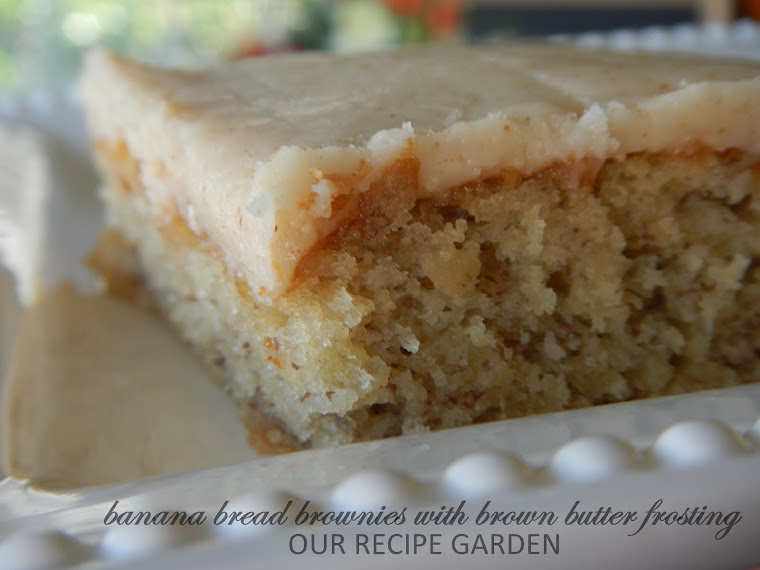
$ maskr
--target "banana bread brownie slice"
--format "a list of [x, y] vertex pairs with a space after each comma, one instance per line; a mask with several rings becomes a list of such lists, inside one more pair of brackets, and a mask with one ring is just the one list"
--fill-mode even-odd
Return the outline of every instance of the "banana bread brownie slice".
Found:
[[639, 55], [535, 45], [429, 46], [359, 55], [289, 54], [235, 62], [193, 72], [154, 68], [100, 50], [89, 55], [80, 85], [96, 157], [106, 180], [103, 195], [111, 223], [136, 245], [142, 271], [169, 319], [220, 373], [236, 398], [263, 410], [303, 443], [326, 445], [588, 405], [760, 380], [760, 66], [753, 63], [669, 55]]

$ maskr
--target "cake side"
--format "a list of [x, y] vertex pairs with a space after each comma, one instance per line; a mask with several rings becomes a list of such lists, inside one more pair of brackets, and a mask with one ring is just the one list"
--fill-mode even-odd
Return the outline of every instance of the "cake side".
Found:
[[413, 157], [420, 161], [418, 195], [435, 196], [465, 182], [496, 175], [506, 168], [531, 173], [555, 163], [677, 148], [698, 141], [720, 151], [734, 146], [756, 152], [760, 145], [760, 69], [756, 64], [677, 57], [639, 56], [593, 52], [567, 48], [505, 46], [478, 48], [436, 46], [366, 55], [299, 54], [243, 62], [201, 72], [170, 72], [137, 65], [100, 51], [90, 57], [81, 83], [93, 138], [110, 145], [125, 143], [131, 155], [141, 162], [151, 209], [156, 217], [178, 210], [196, 236], [206, 236], [222, 249], [228, 269], [246, 281], [255, 297], [265, 303], [287, 291], [300, 258], [345, 221], [356, 216], [355, 201], [398, 160]]
[[718, 153], [704, 149], [690, 153], [637, 154], [620, 161], [585, 164], [586, 176], [577, 176], [582, 165], [558, 166], [531, 177], [512, 172], [456, 188], [447, 201], [415, 198], [416, 163], [407, 161], [366, 195], [362, 221], [344, 226], [300, 263], [295, 287], [269, 305], [257, 304], [241, 282], [226, 271], [220, 253], [198, 241], [180, 218], [160, 227], [142, 215], [139, 179], [126, 191], [112, 184], [104, 195], [119, 227], [137, 243], [145, 273], [170, 319], [228, 381], [237, 398], [266, 411], [299, 439], [319, 446], [628, 399], [760, 381], [758, 310], [760, 298], [759, 251], [760, 158], [737, 151]]

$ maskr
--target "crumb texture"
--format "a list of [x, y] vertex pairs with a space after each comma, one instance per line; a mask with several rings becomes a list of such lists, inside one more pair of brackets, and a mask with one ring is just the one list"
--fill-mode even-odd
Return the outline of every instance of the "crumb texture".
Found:
[[103, 193], [116, 226], [137, 245], [143, 270], [168, 317], [227, 380], [237, 398], [255, 403], [300, 440], [325, 445], [643, 397], [760, 381], [760, 161], [749, 152], [696, 150], [674, 153], [638, 153], [626, 158], [559, 163], [528, 176], [509, 170], [422, 199], [418, 191], [419, 163], [411, 156], [397, 162], [357, 200], [356, 212], [300, 261], [292, 288], [269, 306], [258, 303], [245, 282], [228, 272], [222, 253], [211, 241], [191, 232], [182, 216], [164, 214], [157, 220], [145, 203], [139, 165], [125, 182], [124, 153], [112, 169], [113, 153], [102, 153], [106, 171], [116, 173]]

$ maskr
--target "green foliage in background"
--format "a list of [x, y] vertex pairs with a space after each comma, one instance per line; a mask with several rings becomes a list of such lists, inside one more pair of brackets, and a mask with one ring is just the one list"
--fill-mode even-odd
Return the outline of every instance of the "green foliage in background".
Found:
[[441, 6], [456, 6], [460, 0], [0, 0], [0, 94], [69, 85], [78, 71], [83, 52], [95, 45], [105, 45], [136, 58], [176, 66], [198, 66], [222, 57], [244, 57], [288, 49], [323, 49], [356, 50], [400, 43], [424, 41], [430, 37], [429, 23], [435, 19], [425, 18], [439, 11]]
[[[37, 0], [0, 0], [0, 93], [19, 92], [70, 84], [77, 72], [83, 52], [97, 44], [105, 45], [136, 58], [176, 66], [200, 65], [221, 57], [241, 57], [289, 49], [332, 49], [353, 50], [391, 44], [425, 40], [427, 36], [422, 13], [410, 18], [398, 11], [398, 6], [404, 7], [407, 0]], [[414, 0], [411, 4], [422, 6], [450, 0]]]
[[246, 42], [259, 35], [267, 42], [277, 42], [289, 30], [298, 26], [308, 3], [299, 0], [0, 0], [0, 90], [25, 90], [69, 83], [78, 68], [82, 52], [96, 44], [102, 44], [141, 59], [156, 60], [173, 65], [193, 65], [233, 53]]

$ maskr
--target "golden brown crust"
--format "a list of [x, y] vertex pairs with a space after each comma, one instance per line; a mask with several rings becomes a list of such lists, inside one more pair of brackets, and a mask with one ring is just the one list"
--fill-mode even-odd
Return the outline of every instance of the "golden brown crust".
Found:
[[108, 228], [101, 233], [93, 249], [86, 259], [86, 264], [101, 280], [104, 293], [112, 297], [146, 307], [152, 306], [152, 302], [148, 293], [142, 272], [139, 267], [135, 244], [125, 238], [121, 232], [113, 228]]
[[243, 422], [249, 433], [248, 441], [252, 448], [263, 455], [279, 455], [300, 450], [304, 448], [302, 444], [279, 425], [277, 421], [254, 404], [250, 402], [243, 411]]

